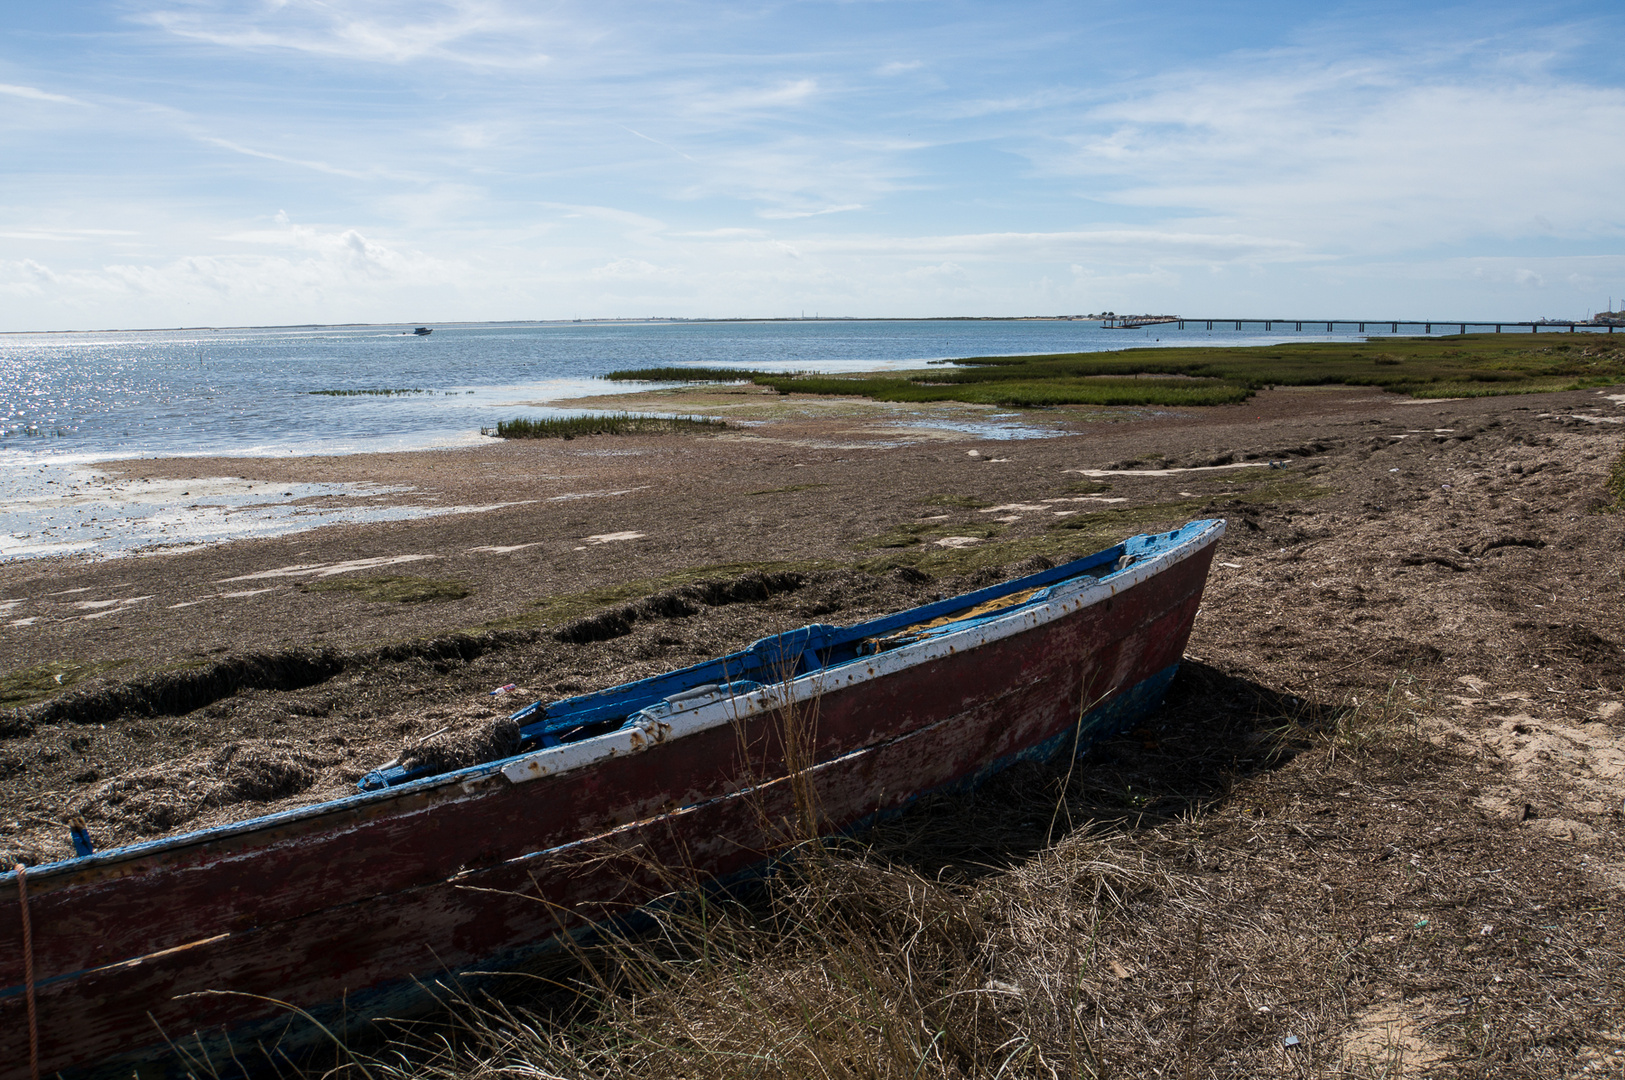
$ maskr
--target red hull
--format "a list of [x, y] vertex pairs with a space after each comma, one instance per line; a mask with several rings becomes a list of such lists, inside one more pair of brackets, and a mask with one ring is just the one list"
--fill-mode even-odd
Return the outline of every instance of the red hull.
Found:
[[[128, 1060], [132, 1049], [204, 1028], [233, 1027], [281, 1014], [250, 996], [179, 996], [222, 989], [310, 1006], [365, 996], [405, 980], [516, 957], [546, 943], [557, 932], [606, 917], [666, 891], [654, 866], [687, 867], [718, 878], [750, 869], [773, 850], [765, 823], [794, 817], [791, 784], [751, 780], [785, 774], [778, 716], [767, 714], [685, 735], [653, 749], [523, 783], [511, 783], [500, 773], [363, 800], [233, 833], [203, 835], [109, 862], [73, 863], [29, 879], [42, 1072]], [[812, 776], [826, 828], [842, 829], [901, 806], [926, 791], [966, 782], [1019, 757], [1045, 755], [1077, 740], [1082, 714], [1118, 721], [1156, 698], [1184, 651], [1217, 535], [1182, 559], [1121, 592], [1037, 626], [858, 685], [828, 690], [817, 700]], [[0, 908], [0, 1068], [24, 1076], [28, 1060], [19, 907], [13, 900]]]

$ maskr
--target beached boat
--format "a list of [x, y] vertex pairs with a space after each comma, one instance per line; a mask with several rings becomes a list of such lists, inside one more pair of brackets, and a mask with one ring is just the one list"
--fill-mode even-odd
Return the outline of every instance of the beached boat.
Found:
[[727, 657], [630, 684], [520, 710], [518, 754], [439, 775], [418, 775], [395, 764], [370, 774], [354, 797], [1, 875], [0, 879], [0, 1073], [24, 1076], [33, 1026], [42, 1074], [128, 1077], [137, 1063], [164, 1059], [166, 1036], [213, 1053], [288, 1035], [291, 1002], [329, 1025], [410, 1011], [434, 983], [520, 964], [574, 933], [631, 910], [664, 891], [664, 868], [683, 867], [719, 883], [758, 871], [775, 851], [775, 823], [794, 819], [814, 792], [821, 830], [854, 830], [928, 792], [970, 786], [1012, 763], [1079, 751], [1155, 708], [1181, 659], [1224, 522], [1199, 520], [1173, 532], [1137, 536], [1078, 562], [848, 628], [816, 624], [769, 638]]

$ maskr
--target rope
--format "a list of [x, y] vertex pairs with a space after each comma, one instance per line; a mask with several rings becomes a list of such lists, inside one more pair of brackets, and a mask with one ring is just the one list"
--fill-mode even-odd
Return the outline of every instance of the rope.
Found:
[[32, 1080], [39, 1080], [39, 1043], [34, 981], [31, 924], [26, 881], [26, 866], [20, 862], [15, 865], [21, 912], [26, 1005], [29, 1035], [30, 1075]]

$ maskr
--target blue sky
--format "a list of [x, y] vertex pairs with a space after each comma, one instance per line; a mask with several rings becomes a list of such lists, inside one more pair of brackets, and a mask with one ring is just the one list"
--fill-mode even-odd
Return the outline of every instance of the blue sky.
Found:
[[1625, 13], [1617, 3], [1346, 4], [825, 2], [518, 3], [505, 0], [72, 0], [7, 6], [0, 21], [0, 330], [331, 322], [633, 317], [1021, 315], [1121, 311], [1298, 318], [1525, 318], [1582, 316], [1625, 294]]

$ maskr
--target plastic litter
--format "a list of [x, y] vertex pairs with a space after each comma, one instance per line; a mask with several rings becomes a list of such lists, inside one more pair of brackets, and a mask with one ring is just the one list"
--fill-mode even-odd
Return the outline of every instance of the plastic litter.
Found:
[[517, 689], [516, 684], [510, 683], [501, 686], [489, 692], [489, 696], [496, 696]]

